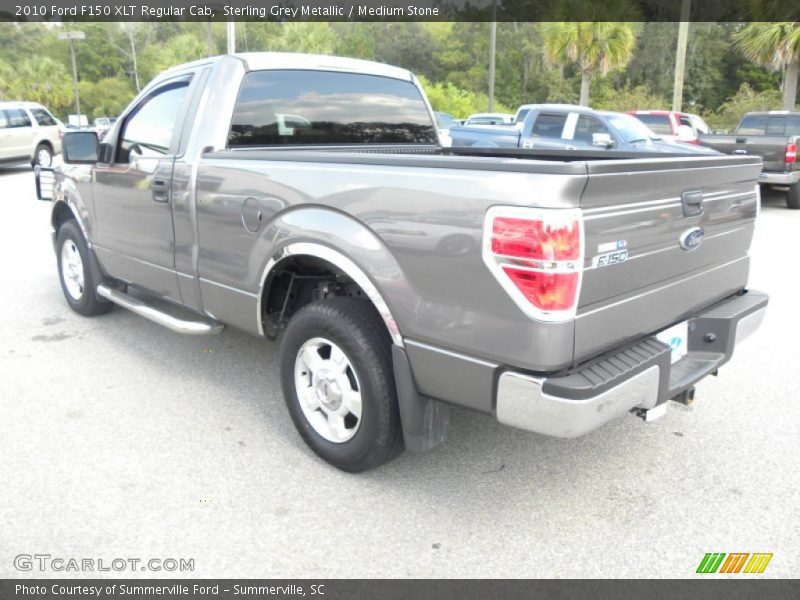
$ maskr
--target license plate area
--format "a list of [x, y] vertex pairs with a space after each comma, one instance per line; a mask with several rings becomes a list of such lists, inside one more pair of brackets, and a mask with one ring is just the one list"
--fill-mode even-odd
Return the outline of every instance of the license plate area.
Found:
[[656, 334], [656, 338], [670, 347], [671, 351], [671, 363], [673, 364], [685, 356], [688, 351], [688, 321], [684, 321], [668, 328]]

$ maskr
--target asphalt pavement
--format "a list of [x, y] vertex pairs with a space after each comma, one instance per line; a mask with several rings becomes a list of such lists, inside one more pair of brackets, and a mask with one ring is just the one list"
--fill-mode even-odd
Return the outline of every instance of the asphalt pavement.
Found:
[[[706, 552], [769, 552], [775, 555], [762, 577], [796, 577], [800, 556], [800, 281], [796, 260], [800, 246], [800, 211], [786, 210], [781, 193], [767, 193], [752, 250], [751, 287], [769, 292], [772, 300], [763, 326], [719, 373], [699, 384], [695, 404], [688, 408], [672, 403], [663, 419], [650, 424], [627, 416], [582, 439], [551, 439], [501, 426], [486, 415], [452, 409], [448, 442], [424, 456], [407, 453], [378, 470], [357, 476], [338, 472], [312, 455], [294, 430], [280, 391], [275, 344], [229, 329], [214, 337], [182, 337], [121, 309], [91, 320], [70, 311], [59, 287], [49, 228], [49, 203], [36, 201], [30, 169], [0, 169], [0, 274], [0, 578], [37, 576], [348, 577], [691, 577]], [[14, 557], [36, 554], [78, 560], [194, 559], [194, 572], [140, 571], [92, 572], [17, 570]]]

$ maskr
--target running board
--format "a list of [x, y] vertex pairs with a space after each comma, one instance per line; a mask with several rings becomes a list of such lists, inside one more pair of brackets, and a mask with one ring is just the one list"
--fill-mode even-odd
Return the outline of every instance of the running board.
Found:
[[98, 295], [149, 320], [180, 334], [197, 335], [218, 334], [223, 330], [224, 325], [214, 320], [198, 318], [191, 320], [179, 318], [169, 314], [125, 293], [100, 283], [96, 290]]

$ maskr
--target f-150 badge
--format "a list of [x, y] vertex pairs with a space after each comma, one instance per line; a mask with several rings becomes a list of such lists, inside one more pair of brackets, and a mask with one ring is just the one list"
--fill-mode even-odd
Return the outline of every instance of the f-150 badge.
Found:
[[597, 249], [600, 254], [593, 257], [592, 262], [592, 267], [594, 268], [607, 266], [624, 262], [628, 259], [627, 240], [618, 240], [599, 244]]

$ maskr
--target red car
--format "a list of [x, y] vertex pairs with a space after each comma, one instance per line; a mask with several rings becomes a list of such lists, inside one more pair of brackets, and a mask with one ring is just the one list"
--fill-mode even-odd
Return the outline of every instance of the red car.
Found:
[[636, 117], [657, 134], [668, 141], [698, 144], [698, 137], [701, 133], [705, 134], [710, 133], [710, 128], [700, 116], [686, 113], [661, 110], [639, 110], [627, 112]]

